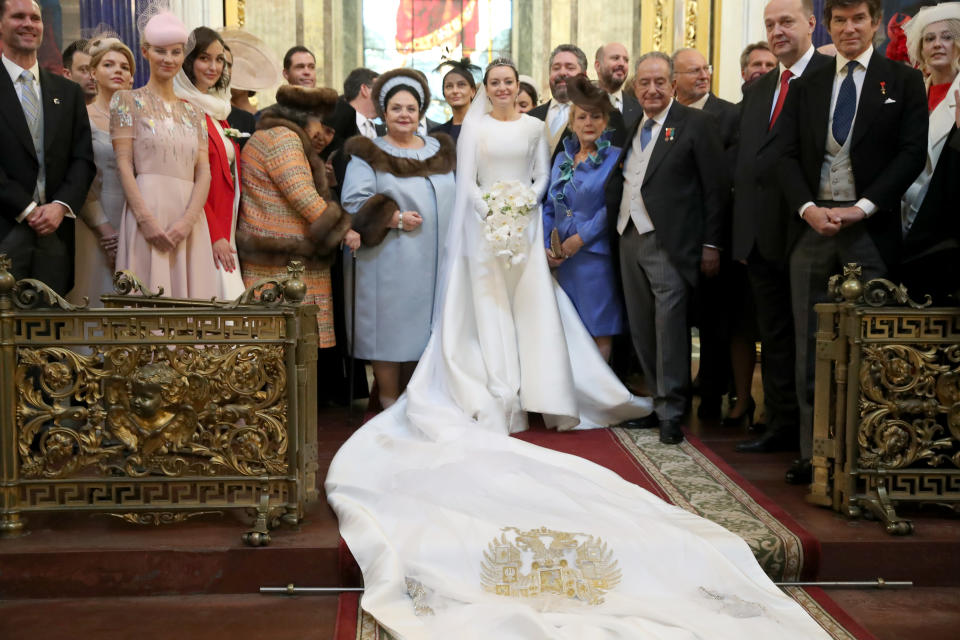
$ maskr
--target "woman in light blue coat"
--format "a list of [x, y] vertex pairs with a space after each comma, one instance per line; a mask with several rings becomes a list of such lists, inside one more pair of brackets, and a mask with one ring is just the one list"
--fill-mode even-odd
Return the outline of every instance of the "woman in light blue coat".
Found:
[[[425, 77], [413, 69], [397, 69], [378, 76], [371, 95], [388, 129], [385, 136], [372, 140], [359, 136], [348, 141], [344, 149], [351, 156], [340, 195], [344, 210], [353, 215], [353, 226], [361, 240], [346, 242], [349, 248], [356, 251], [356, 309], [347, 308], [347, 326], [356, 312], [356, 330], [353, 356], [371, 361], [382, 407], [391, 406], [403, 391], [427, 343], [430, 333], [442, 241], [446, 235], [447, 214], [454, 206], [456, 148], [451, 138], [443, 133], [420, 138], [415, 132], [431, 98]], [[352, 278], [352, 261], [348, 260], [347, 278]]]

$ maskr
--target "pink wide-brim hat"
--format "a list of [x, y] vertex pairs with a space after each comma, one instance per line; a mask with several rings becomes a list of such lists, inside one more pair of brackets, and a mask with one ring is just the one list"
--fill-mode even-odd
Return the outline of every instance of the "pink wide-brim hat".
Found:
[[163, 11], [154, 16], [148, 21], [143, 30], [143, 41], [153, 46], [168, 46], [176, 44], [186, 44], [189, 36], [188, 30], [182, 21], [171, 12]]

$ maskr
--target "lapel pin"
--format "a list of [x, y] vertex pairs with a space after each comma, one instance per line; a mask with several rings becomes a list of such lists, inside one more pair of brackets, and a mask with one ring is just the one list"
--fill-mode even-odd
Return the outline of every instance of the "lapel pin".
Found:
[[53, 102], [55, 105], [59, 105], [61, 103], [60, 99], [55, 97], [54, 99], [53, 97]]
[[885, 81], [881, 81], [880, 84], [882, 96], [886, 96], [886, 89], [885, 85], [886, 85]]

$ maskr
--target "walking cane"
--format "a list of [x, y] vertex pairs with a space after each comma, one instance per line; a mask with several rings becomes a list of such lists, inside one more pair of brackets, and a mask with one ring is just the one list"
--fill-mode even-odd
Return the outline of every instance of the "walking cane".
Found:
[[352, 267], [351, 272], [351, 324], [349, 350], [349, 374], [348, 372], [349, 383], [348, 423], [352, 425], [353, 419], [355, 388], [355, 370], [356, 360], [355, 355], [356, 321], [356, 291], [357, 269], [357, 254], [355, 250], [350, 250]]

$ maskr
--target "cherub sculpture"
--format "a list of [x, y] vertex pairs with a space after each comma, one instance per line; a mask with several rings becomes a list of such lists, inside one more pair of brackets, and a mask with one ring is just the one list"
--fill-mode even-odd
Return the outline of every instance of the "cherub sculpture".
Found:
[[197, 413], [190, 405], [186, 404], [189, 388], [188, 378], [179, 373], [166, 363], [152, 363], [139, 368], [129, 380], [115, 380], [105, 395], [109, 406], [107, 420], [110, 430], [127, 450], [138, 453], [141, 464], [148, 465], [151, 458], [169, 453], [182, 451], [187, 447], [198, 427]]

